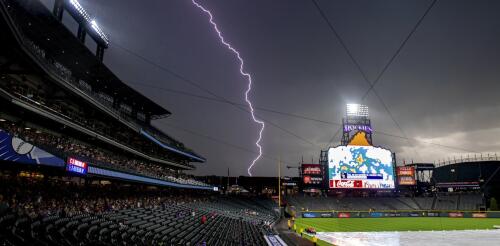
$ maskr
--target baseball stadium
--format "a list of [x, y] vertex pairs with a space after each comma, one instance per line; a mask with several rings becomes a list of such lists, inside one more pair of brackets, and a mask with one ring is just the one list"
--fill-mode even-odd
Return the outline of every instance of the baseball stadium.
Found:
[[[498, 128], [498, 59], [482, 48], [499, 45], [498, 29], [500, 4], [492, 2], [436, 1], [222, 1], [200, 0], [144, 1], [48, 0], [0, 0], [0, 197], [0, 245], [71, 246], [99, 245], [282, 246], [291, 245], [386, 246], [411, 245], [500, 245], [500, 158], [497, 154]], [[381, 72], [371, 81], [373, 70], [363, 70], [374, 58], [388, 58], [386, 65], [375, 63]], [[471, 79], [465, 69], [483, 63], [472, 85], [455, 81]], [[403, 40], [390, 57], [383, 45], [392, 44], [388, 37]], [[442, 45], [451, 36], [468, 42], [453, 50], [458, 41]], [[405, 66], [388, 69], [403, 56], [410, 56]], [[480, 87], [478, 78], [491, 79], [492, 83]], [[405, 31], [406, 36], [394, 35], [392, 29]], [[425, 50], [436, 43], [441, 45], [433, 51]], [[393, 77], [383, 77], [387, 70]], [[337, 120], [326, 120], [327, 114]]]

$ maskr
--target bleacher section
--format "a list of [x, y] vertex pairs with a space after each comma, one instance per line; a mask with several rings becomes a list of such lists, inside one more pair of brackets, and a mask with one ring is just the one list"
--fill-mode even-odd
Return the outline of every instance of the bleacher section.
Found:
[[458, 196], [444, 196], [438, 195], [435, 199], [435, 203], [433, 209], [440, 210], [457, 210], [458, 208]]
[[415, 201], [418, 205], [420, 209], [426, 210], [431, 209], [433, 208], [434, 198], [435, 197], [415, 197], [414, 199]]
[[[233, 197], [229, 199], [223, 199], [212, 202], [209, 207], [204, 203], [191, 203], [180, 205], [170, 205], [159, 208], [138, 208], [128, 209], [95, 215], [89, 214], [82, 214], [68, 217], [56, 216], [51, 216], [40, 219], [32, 219], [28, 217], [9, 214], [0, 217], [1, 234], [14, 244], [69, 245], [164, 245], [200, 245], [204, 242], [208, 245], [266, 245], [262, 235], [272, 233], [270, 227], [265, 225], [276, 220], [277, 216], [266, 212], [272, 210], [263, 208], [249, 220], [247, 214], [243, 217], [239, 216], [243, 208], [248, 209], [262, 205]], [[207, 218], [206, 224], [201, 222], [203, 215]]]
[[465, 194], [439, 195], [435, 197], [348, 197], [339, 198], [333, 197], [320, 197], [296, 196], [287, 198], [288, 203], [296, 207], [297, 211], [305, 210], [314, 211], [329, 211], [333, 210], [342, 211], [394, 210], [478, 210], [480, 205], [483, 203], [481, 195], [477, 194]]

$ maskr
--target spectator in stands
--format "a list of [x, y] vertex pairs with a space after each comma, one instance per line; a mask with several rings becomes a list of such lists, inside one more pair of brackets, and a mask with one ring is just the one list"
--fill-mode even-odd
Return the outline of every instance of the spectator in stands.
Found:
[[204, 214], [201, 218], [201, 224], [205, 224], [207, 220], [207, 218]]
[[4, 199], [3, 195], [0, 194], [0, 215], [4, 214], [5, 213], [9, 210], [9, 206], [7, 202]]

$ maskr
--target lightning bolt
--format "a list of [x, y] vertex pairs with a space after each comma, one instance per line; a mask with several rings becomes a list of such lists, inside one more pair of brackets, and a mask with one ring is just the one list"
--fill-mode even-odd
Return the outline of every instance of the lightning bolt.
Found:
[[259, 150], [259, 154], [251, 163], [247, 170], [248, 174], [252, 176], [251, 170], [257, 161], [261, 158], [262, 154], [262, 147], [260, 143], [262, 138], [262, 134], [265, 126], [264, 122], [260, 120], [255, 117], [253, 104], [250, 100], [248, 95], [252, 88], [252, 78], [250, 74], [244, 71], [244, 61], [241, 57], [239, 51], [236, 50], [230, 43], [226, 42], [223, 36], [216, 23], [214, 22], [212, 13], [194, 0], [191, 0], [193, 4], [201, 10], [207, 15], [208, 15], [210, 24], [212, 25], [220, 40], [222, 44], [228, 48], [228, 49], [234, 53], [239, 61], [240, 68], [239, 70], [240, 74], [248, 80], [248, 86], [245, 92], [245, 100], [247, 103], [250, 110], [251, 115], [254, 122], [260, 125], [259, 137], [255, 143]]

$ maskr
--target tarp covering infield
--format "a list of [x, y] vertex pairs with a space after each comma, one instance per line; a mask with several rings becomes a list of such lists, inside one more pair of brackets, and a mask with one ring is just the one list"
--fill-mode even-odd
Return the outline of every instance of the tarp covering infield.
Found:
[[424, 245], [429, 246], [448, 246], [491, 245], [499, 245], [500, 239], [500, 230], [460, 230], [456, 231], [424, 231], [402, 232], [318, 232], [316, 235], [319, 239], [337, 246], [396, 246], [402, 245], [407, 246], [420, 246]]

